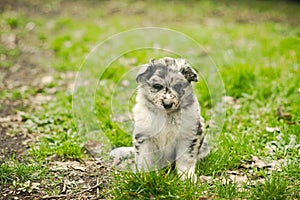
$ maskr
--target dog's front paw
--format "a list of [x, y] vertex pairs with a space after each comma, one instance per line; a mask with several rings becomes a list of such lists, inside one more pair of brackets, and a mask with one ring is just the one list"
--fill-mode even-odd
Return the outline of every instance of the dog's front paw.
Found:
[[184, 172], [180, 172], [179, 175], [181, 180], [184, 181], [188, 179], [192, 182], [195, 183], [196, 183], [198, 179], [197, 180], [197, 175], [194, 173]]

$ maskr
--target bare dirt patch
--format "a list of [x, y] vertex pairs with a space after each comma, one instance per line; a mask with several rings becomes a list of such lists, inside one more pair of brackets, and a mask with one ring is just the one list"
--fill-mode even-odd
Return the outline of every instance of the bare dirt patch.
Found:
[[[29, 146], [37, 141], [37, 134], [30, 133], [25, 126], [26, 119], [22, 115], [28, 115], [41, 109], [41, 105], [55, 99], [56, 92], [69, 90], [72, 86], [72, 82], [75, 76], [75, 72], [57, 72], [53, 70], [51, 60], [53, 60], [54, 54], [51, 50], [44, 46], [43, 42], [34, 31], [34, 24], [29, 22], [24, 30], [18, 30], [18, 28], [2, 26], [8, 28], [9, 34], [1, 34], [1, 45], [7, 49], [19, 49], [19, 55], [12, 57], [2, 56], [2, 58], [7, 60], [13, 65], [10, 67], [0, 67], [0, 91], [4, 91], [0, 99], [0, 164], [1, 164], [13, 158], [27, 166], [27, 162], [24, 159], [28, 153]], [[97, 199], [103, 195], [101, 192], [107, 183], [107, 175], [110, 170], [106, 164], [100, 160], [96, 160], [89, 156], [86, 151], [85, 159], [79, 161], [69, 160], [60, 161], [55, 155], [47, 159], [47, 166], [50, 170], [49, 179], [33, 182], [27, 181], [18, 186], [10, 183], [0, 185], [0, 199]], [[38, 16], [42, 14], [51, 14], [43, 2], [37, 1], [29, 1], [33, 6], [28, 6], [24, 1], [2, 1], [0, 7], [1, 12], [20, 12], [32, 16]], [[48, 87], [54, 80], [57, 75], [61, 79], [56, 83], [57, 87]]]
[[108, 184], [110, 167], [105, 163], [99, 160], [98, 161], [91, 159], [86, 159], [83, 161], [63, 161], [65, 162], [51, 160], [47, 165], [50, 169], [49, 175], [51, 178], [34, 182], [30, 181], [17, 185], [6, 184], [0, 186], [0, 193], [1, 199], [94, 199], [105, 198], [109, 195], [102, 192], [103, 188], [107, 187]]

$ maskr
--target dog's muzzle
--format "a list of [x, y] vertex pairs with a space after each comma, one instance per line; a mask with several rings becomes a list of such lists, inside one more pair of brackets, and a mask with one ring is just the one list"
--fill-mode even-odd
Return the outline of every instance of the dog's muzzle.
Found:
[[174, 100], [175, 96], [171, 94], [168, 93], [166, 96], [166, 98], [162, 100], [162, 103], [163, 107], [167, 110], [172, 108], [174, 104]]
[[163, 107], [167, 110], [173, 108], [175, 103], [174, 101], [176, 97], [175, 95], [168, 91], [167, 90], [167, 94], [166, 92], [164, 99], [163, 97], [162, 102]]

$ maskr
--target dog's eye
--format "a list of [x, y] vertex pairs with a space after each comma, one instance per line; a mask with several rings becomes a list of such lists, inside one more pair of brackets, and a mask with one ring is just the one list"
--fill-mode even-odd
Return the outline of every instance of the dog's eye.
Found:
[[187, 86], [187, 84], [183, 84], [177, 83], [179, 84], [175, 84], [173, 87], [173, 89], [180, 95], [178, 96], [183, 96], [185, 92], [184, 90]]
[[159, 90], [163, 89], [163, 86], [159, 84], [154, 84], [152, 87], [157, 90]]

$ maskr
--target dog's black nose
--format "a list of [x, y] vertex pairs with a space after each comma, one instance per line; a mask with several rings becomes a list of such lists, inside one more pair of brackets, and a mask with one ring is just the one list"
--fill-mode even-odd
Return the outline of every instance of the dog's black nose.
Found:
[[173, 103], [164, 103], [163, 101], [163, 107], [166, 109], [170, 109], [173, 105]]

